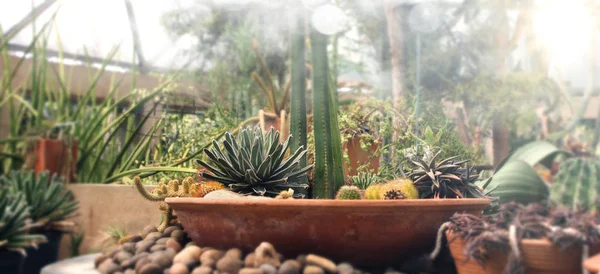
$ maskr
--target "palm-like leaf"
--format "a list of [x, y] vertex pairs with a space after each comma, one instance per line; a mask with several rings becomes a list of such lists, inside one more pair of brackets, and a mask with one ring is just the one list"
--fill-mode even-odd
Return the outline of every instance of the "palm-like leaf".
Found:
[[[244, 194], [250, 194], [270, 196], [276, 196], [283, 190], [298, 188], [307, 188], [307, 173], [313, 166], [300, 167], [300, 159], [306, 154], [306, 150], [301, 147], [286, 158], [291, 141], [291, 135], [284, 143], [279, 143], [279, 132], [272, 129], [264, 136], [260, 128], [251, 129], [247, 128], [240, 131], [236, 138], [230, 133], [226, 133], [222, 148], [214, 140], [212, 148], [203, 150], [210, 160], [210, 164], [201, 160], [196, 161], [208, 171], [201, 174], [204, 178], [220, 182], [228, 186], [232, 190]], [[297, 191], [294, 197], [303, 197], [302, 193]]]

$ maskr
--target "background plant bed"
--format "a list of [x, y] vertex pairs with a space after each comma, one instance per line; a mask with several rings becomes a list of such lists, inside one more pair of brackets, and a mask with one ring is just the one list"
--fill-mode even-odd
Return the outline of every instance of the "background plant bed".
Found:
[[[544, 274], [561, 273], [582, 273], [582, 250], [581, 246], [573, 246], [561, 251], [561, 250], [546, 239], [522, 239], [519, 245], [525, 268], [525, 273], [529, 274], [546, 273]], [[507, 253], [499, 252], [493, 252], [483, 266], [465, 256], [464, 250], [465, 246], [465, 242], [460, 238], [455, 237], [452, 232], [446, 230], [450, 251], [454, 260], [458, 274], [503, 274], [508, 260]], [[596, 247], [590, 249], [591, 254], [598, 248]]]
[[[78, 215], [75, 220], [79, 225], [79, 229], [86, 233], [78, 252], [85, 254], [99, 250], [98, 244], [104, 236], [103, 232], [107, 231], [110, 227], [121, 228], [128, 232], [133, 232], [140, 231], [149, 224], [154, 224], [158, 225], [160, 222], [160, 214], [157, 214], [158, 210], [156, 203], [148, 201], [141, 196], [139, 194], [133, 185], [113, 185], [91, 184], [71, 184], [69, 187], [73, 193], [76, 199], [80, 201], [79, 206]], [[63, 237], [59, 255], [60, 259], [72, 256], [69, 248], [70, 242], [70, 237]], [[145, 187], [149, 190], [155, 188], [152, 186]]]
[[249, 251], [265, 240], [274, 244], [283, 255], [290, 256], [305, 253], [316, 253], [338, 261], [349, 261], [361, 266], [394, 265], [404, 259], [430, 250], [434, 243], [439, 226], [456, 212], [465, 212], [478, 215], [491, 202], [487, 199], [439, 199], [389, 200], [304, 200], [300, 199], [286, 200], [253, 200], [178, 198], [168, 198], [164, 200], [173, 208], [185, 230], [193, 241], [201, 245], [225, 249], [235, 247]]

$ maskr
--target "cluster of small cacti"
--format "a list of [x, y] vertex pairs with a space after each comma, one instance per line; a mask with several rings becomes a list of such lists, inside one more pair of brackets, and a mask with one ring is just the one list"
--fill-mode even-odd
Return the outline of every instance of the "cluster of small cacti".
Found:
[[176, 223], [177, 223], [177, 217], [173, 214], [173, 210], [168, 204], [164, 202], [164, 199], [168, 197], [191, 197], [195, 188], [197, 192], [197, 187], [194, 183], [194, 179], [190, 177], [185, 178], [181, 183], [179, 180], [171, 180], [166, 183], [162, 180], [157, 187], [150, 192], [148, 192], [144, 186], [140, 177], [136, 176], [133, 181], [139, 193], [145, 198], [151, 201], [159, 201], [159, 208], [162, 213], [162, 221], [157, 230], [162, 231], [167, 227]]
[[559, 170], [554, 178], [550, 193], [551, 200], [558, 204], [572, 208], [574, 210], [597, 211], [600, 200], [600, 160], [592, 157], [579, 157], [566, 160], [560, 164]]
[[355, 200], [361, 199], [376, 200], [385, 200], [408, 199], [419, 199], [419, 194], [418, 190], [410, 179], [406, 178], [400, 178], [384, 183], [373, 184], [368, 187], [364, 191], [355, 186], [345, 186], [341, 187], [337, 194], [336, 199]]

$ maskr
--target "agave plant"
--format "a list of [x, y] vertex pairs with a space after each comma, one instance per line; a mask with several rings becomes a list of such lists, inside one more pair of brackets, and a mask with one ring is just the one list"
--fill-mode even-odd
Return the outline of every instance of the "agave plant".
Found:
[[7, 188], [0, 188], [0, 251], [4, 250], [15, 251], [20, 253], [26, 256], [26, 248], [35, 247], [39, 244], [46, 242], [48, 240], [42, 235], [29, 233], [31, 226], [28, 221], [29, 216], [29, 212], [25, 197], [21, 194], [11, 194]]
[[463, 167], [467, 160], [455, 161], [458, 157], [451, 157], [436, 163], [436, 159], [440, 152], [433, 156], [429, 162], [418, 159], [412, 162], [418, 167], [408, 176], [413, 180], [415, 185], [419, 190], [421, 198], [469, 198], [484, 197], [481, 188], [473, 183], [478, 179], [479, 175], [473, 168]]
[[[307, 189], [307, 173], [313, 166], [300, 167], [299, 161], [306, 153], [305, 148], [299, 147], [290, 157], [286, 157], [292, 135], [283, 143], [279, 143], [280, 133], [274, 131], [272, 127], [265, 136], [257, 126], [254, 130], [247, 128], [241, 130], [235, 139], [231, 133], [226, 133], [223, 148], [213, 139], [213, 148], [203, 150], [211, 161], [212, 165], [200, 160], [196, 161], [207, 170], [200, 173], [203, 178], [220, 182], [227, 186], [233, 191], [243, 194], [248, 194], [275, 197], [283, 190], [294, 189]], [[305, 197], [301, 191], [294, 191], [294, 197]]]
[[12, 194], [22, 194], [29, 209], [33, 227], [38, 230], [56, 230], [65, 232], [69, 231], [74, 227], [74, 223], [67, 220], [75, 213], [78, 208], [78, 202], [74, 198], [71, 191], [66, 188], [62, 179], [55, 175], [51, 177], [48, 171], [42, 172], [36, 176], [35, 172], [31, 170], [21, 171], [14, 170], [0, 178], [0, 186], [7, 188]]
[[358, 174], [350, 177], [349, 179], [351, 184], [358, 187], [363, 190], [367, 189], [370, 185], [375, 184], [380, 182], [380, 179], [376, 174], [364, 172], [359, 172]]

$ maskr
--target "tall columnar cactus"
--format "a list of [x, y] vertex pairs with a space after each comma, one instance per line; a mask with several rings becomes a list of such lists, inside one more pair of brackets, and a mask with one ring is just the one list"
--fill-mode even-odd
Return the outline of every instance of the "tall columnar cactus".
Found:
[[[306, 68], [305, 53], [306, 33], [304, 17], [305, 11], [302, 7], [301, 0], [294, 1], [297, 5], [297, 12], [296, 16], [291, 16], [292, 20], [291, 43], [291, 105], [290, 128], [291, 135], [294, 137], [290, 146], [292, 152], [301, 147], [307, 148], [307, 123], [306, 100], [306, 79], [305, 72]], [[306, 166], [306, 157], [300, 158], [300, 167]]]
[[327, 51], [328, 37], [311, 26], [310, 36], [311, 44], [313, 72], [312, 77], [313, 101], [313, 112], [315, 147], [315, 172], [313, 188], [313, 198], [326, 198], [333, 199], [337, 190], [343, 185], [346, 179], [342, 155], [342, 149], [341, 140], [337, 118], [337, 108], [334, 107], [333, 93], [337, 91], [331, 91], [329, 84], [329, 72]]
[[559, 171], [556, 175], [550, 191], [550, 197], [552, 201], [558, 204], [569, 207], [575, 210], [597, 211], [600, 201], [600, 159], [588, 157], [584, 158], [579, 157], [569, 159], [561, 163]]
[[177, 217], [173, 214], [173, 210], [168, 204], [164, 202], [165, 198], [172, 197], [191, 197], [197, 186], [192, 177], [185, 178], [181, 183], [177, 180], [170, 180], [166, 185], [164, 182], [160, 182], [158, 186], [151, 192], [148, 192], [144, 186], [140, 177], [136, 176], [133, 181], [136, 188], [141, 195], [148, 200], [159, 202], [159, 208], [162, 213], [162, 221], [157, 230], [161, 232], [169, 226], [177, 222]]

